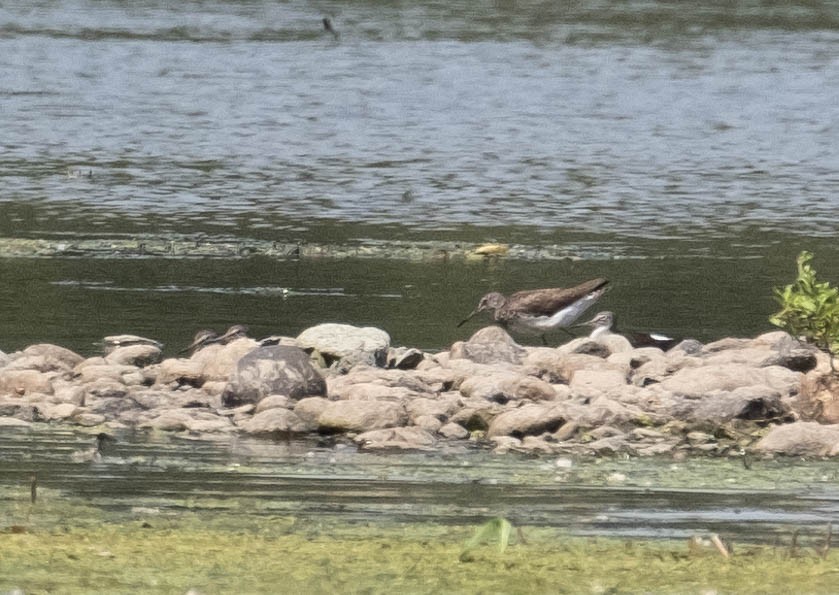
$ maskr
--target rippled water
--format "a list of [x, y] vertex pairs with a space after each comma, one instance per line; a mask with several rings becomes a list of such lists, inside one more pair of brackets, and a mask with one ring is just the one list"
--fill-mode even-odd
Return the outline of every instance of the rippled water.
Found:
[[93, 462], [86, 456], [93, 444], [93, 436], [39, 428], [33, 433], [4, 432], [0, 439], [0, 511], [29, 498], [31, 475], [36, 472], [40, 491], [49, 490], [50, 498], [80, 498], [92, 505], [125, 515], [139, 508], [166, 512], [215, 510], [250, 515], [289, 515], [366, 522], [426, 522], [478, 525], [491, 516], [504, 516], [521, 526], [560, 527], [573, 533], [611, 536], [683, 538], [715, 532], [738, 541], [770, 543], [779, 537], [788, 540], [793, 531], [821, 536], [839, 514], [836, 469], [822, 461], [791, 465], [782, 461], [754, 461], [748, 470], [737, 460], [712, 459], [667, 463], [657, 460], [583, 460], [494, 456], [460, 447], [442, 455], [358, 453], [354, 448], [318, 445], [313, 442], [280, 443], [244, 438], [221, 437], [210, 441], [142, 433], [119, 433], [117, 443], [108, 443], [101, 461]]
[[[834, 49], [839, 38], [839, 9], [835, 5], [647, 2], [569, 4], [461, 2], [318, 4], [295, 2], [125, 3], [69, 2], [7, 3], [0, 12], [2, 162], [4, 233], [163, 231], [225, 233], [248, 236], [356, 235], [354, 224], [373, 225], [379, 234], [442, 232], [520, 226], [519, 234], [591, 233], [631, 243], [634, 237], [713, 242], [736, 239], [744, 230], [825, 235], [835, 232], [839, 66]], [[320, 18], [330, 13], [341, 39], [322, 30]], [[82, 176], [68, 179], [66, 168]]]
[[[805, 247], [817, 252], [819, 272], [839, 276], [837, 166], [839, 5], [832, 3], [703, 2], [412, 2], [134, 2], [60, 0], [3, 3], [0, 20], [0, 235], [13, 238], [176, 238], [180, 240], [318, 242], [334, 245], [396, 240], [501, 241], [530, 246], [552, 245], [583, 263], [520, 263], [447, 267], [348, 260], [339, 265], [248, 259], [143, 264], [119, 259], [5, 262], [0, 301], [15, 315], [0, 321], [0, 348], [9, 350], [35, 340], [65, 340], [79, 350], [107, 332], [142, 332], [183, 344], [197, 328], [245, 322], [266, 333], [299, 331], [304, 324], [329, 319], [385, 326], [399, 342], [440, 349], [458, 337], [452, 326], [485, 291], [572, 284], [594, 274], [611, 277], [616, 289], [604, 307], [617, 311], [626, 325], [706, 338], [766, 331], [773, 286], [791, 279], [796, 252]], [[287, 289], [314, 299], [258, 299], [260, 288]], [[340, 37], [323, 30], [322, 17], [329, 16]], [[42, 305], [38, 310], [21, 300], [22, 293]], [[104, 294], [122, 290], [122, 301]]]

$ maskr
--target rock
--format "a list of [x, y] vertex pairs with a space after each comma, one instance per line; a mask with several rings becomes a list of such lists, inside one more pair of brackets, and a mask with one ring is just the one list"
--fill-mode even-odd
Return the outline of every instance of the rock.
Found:
[[695, 407], [687, 414], [679, 417], [687, 417], [693, 421], [708, 422], [715, 424], [721, 424], [734, 419], [766, 421], [780, 420], [790, 415], [790, 408], [782, 402], [781, 395], [777, 392], [762, 386], [749, 386], [738, 388], [732, 391], [721, 391], [713, 393], [695, 402]]
[[327, 323], [318, 325], [304, 330], [295, 340], [301, 349], [309, 351], [315, 350], [323, 356], [328, 366], [340, 361], [350, 365], [361, 363], [382, 367], [386, 365], [388, 349], [390, 345], [390, 337], [386, 332], [376, 328], [368, 327], [361, 328], [344, 324]]
[[43, 372], [52, 371], [67, 371], [71, 370], [85, 358], [68, 349], [56, 345], [48, 344], [35, 344], [24, 349], [22, 353], [26, 356], [37, 358], [43, 358], [43, 365], [37, 369]]
[[602, 438], [586, 444], [584, 450], [596, 455], [601, 456], [613, 455], [626, 452], [630, 453], [634, 452], [624, 434]]
[[270, 395], [260, 400], [255, 409], [257, 414], [270, 409], [281, 408], [290, 409], [292, 406], [292, 402], [286, 395]]
[[0, 416], [0, 428], [31, 428], [32, 424], [28, 421], [23, 420], [5, 416]]
[[292, 411], [284, 408], [273, 408], [258, 413], [248, 420], [240, 423], [240, 427], [246, 432], [253, 434], [277, 434], [281, 435], [305, 433], [312, 430], [314, 426], [307, 423]]
[[5, 417], [12, 417], [29, 422], [34, 420], [39, 415], [35, 407], [30, 403], [16, 397], [12, 397], [6, 398], [0, 397], [0, 418]]
[[326, 382], [311, 364], [306, 353], [298, 348], [280, 345], [273, 345], [254, 349], [241, 358], [222, 396], [222, 402], [227, 407], [236, 406], [246, 403], [257, 403], [267, 395], [282, 394], [294, 400], [310, 396], [324, 396], [326, 392]]
[[129, 374], [137, 371], [137, 368], [133, 366], [116, 364], [105, 364], [103, 365], [86, 365], [76, 370], [75, 374], [80, 382], [85, 383], [93, 382], [101, 379], [106, 378], [122, 383], [122, 378], [124, 374]]
[[641, 411], [631, 405], [622, 403], [606, 395], [602, 395], [593, 400], [586, 405], [569, 404], [563, 409], [567, 419], [572, 420], [582, 427], [595, 428], [605, 425], [614, 425], [619, 426], [636, 423], [645, 417]]
[[674, 394], [692, 398], [699, 398], [714, 391], [732, 391], [743, 386], [764, 386], [785, 396], [798, 391], [802, 374], [777, 366], [758, 368], [740, 363], [731, 363], [687, 368], [682, 368], [668, 378], [663, 379], [659, 386]]
[[414, 420], [418, 417], [423, 416], [435, 417], [440, 420], [447, 420], [459, 407], [458, 398], [456, 397], [442, 397], [437, 399], [424, 397], [420, 397], [412, 399], [405, 403], [406, 410], [411, 419]]
[[13, 395], [21, 395], [35, 393], [52, 394], [53, 390], [52, 385], [52, 378], [54, 378], [54, 373], [46, 373], [31, 369], [16, 370], [7, 368], [0, 371], [0, 395], [6, 394]]
[[203, 373], [204, 366], [199, 362], [192, 360], [171, 358], [163, 360], [159, 366], [156, 382], [162, 385], [173, 383], [186, 384], [199, 387], [203, 384], [205, 379]]
[[296, 403], [293, 410], [297, 416], [305, 422], [313, 427], [317, 427], [317, 421], [321, 414], [331, 402], [327, 399], [322, 397], [308, 397], [300, 400]]
[[418, 427], [396, 427], [398, 428], [380, 429], [365, 432], [355, 437], [354, 441], [364, 449], [431, 450], [437, 441], [431, 433]]
[[501, 413], [492, 420], [487, 431], [487, 437], [491, 438], [502, 435], [508, 435], [520, 438], [526, 435], [537, 435], [546, 432], [554, 432], [566, 422], [565, 412], [560, 408], [543, 404], [526, 404], [521, 407]]
[[247, 337], [241, 337], [226, 344], [212, 344], [196, 352], [191, 356], [190, 361], [196, 362], [201, 365], [201, 374], [206, 381], [222, 381], [227, 382], [235, 371], [238, 363], [244, 356], [259, 347], [259, 343]]
[[370, 430], [386, 428], [403, 425], [407, 420], [407, 416], [402, 405], [397, 403], [378, 401], [344, 400], [331, 402], [326, 406], [318, 418], [319, 431], [328, 433], [352, 431], [362, 432]]
[[438, 417], [427, 415], [421, 415], [411, 419], [413, 425], [414, 425], [433, 434], [437, 432], [442, 427], [443, 423]]
[[130, 366], [143, 367], [160, 361], [162, 352], [159, 346], [152, 344], [135, 344], [117, 348], [112, 351], [105, 357], [105, 361], [110, 364], [114, 364]]
[[550, 384], [538, 378], [530, 376], [524, 376], [519, 373], [502, 371], [486, 375], [476, 375], [464, 380], [460, 386], [460, 391], [465, 397], [483, 399], [504, 404], [511, 400], [520, 400], [527, 399], [535, 401], [554, 400], [558, 394]]
[[49, 408], [42, 410], [42, 416], [48, 420], [61, 420], [69, 418], [77, 412], [79, 408], [75, 405], [71, 403], [62, 403]]
[[461, 425], [449, 422], [438, 429], [438, 433], [445, 438], [450, 439], [467, 439], [470, 435], [469, 431]]
[[92, 427], [104, 424], [107, 420], [105, 416], [103, 415], [90, 412], [78, 412], [73, 417], [73, 421], [78, 425], [86, 427]]
[[230, 432], [235, 430], [235, 427], [227, 417], [219, 416], [208, 412], [196, 419], [192, 419], [186, 423], [186, 429], [191, 432], [197, 434], [201, 434], [213, 432]]
[[576, 372], [568, 385], [575, 396], [579, 396], [592, 398], [614, 389], [619, 389], [627, 386], [627, 380], [626, 375], [616, 370], [608, 369], [595, 370], [593, 369], [584, 369]]
[[453, 345], [450, 351], [450, 359], [467, 359], [476, 363], [489, 364], [504, 363], [519, 364], [526, 353], [505, 330], [497, 326], [490, 326], [479, 330], [466, 342], [458, 342]]
[[170, 410], [165, 410], [152, 417], [150, 420], [142, 424], [141, 427], [149, 427], [157, 430], [172, 431], [181, 431], [187, 429], [188, 424], [194, 420], [189, 411], [178, 409], [172, 409]]
[[824, 425], [814, 422], [796, 422], [788, 424], [775, 426], [754, 446], [754, 450], [758, 452], [775, 453], [798, 456], [819, 456], [839, 454], [839, 424]]

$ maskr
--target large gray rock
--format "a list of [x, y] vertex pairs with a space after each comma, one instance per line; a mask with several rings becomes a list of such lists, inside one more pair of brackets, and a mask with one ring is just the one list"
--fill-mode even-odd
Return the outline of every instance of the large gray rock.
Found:
[[497, 326], [491, 326], [478, 330], [467, 342], [458, 342], [453, 345], [450, 352], [450, 359], [467, 359], [477, 363], [487, 364], [506, 363], [519, 364], [526, 353], [525, 349], [518, 345], [505, 330]]
[[256, 403], [266, 396], [273, 394], [281, 394], [293, 399], [298, 399], [310, 396], [324, 396], [326, 392], [326, 385], [324, 380], [311, 364], [307, 354], [298, 348], [280, 345], [256, 348], [239, 360], [237, 367], [222, 395], [222, 401], [225, 407], [236, 406], [247, 403]]
[[388, 352], [390, 345], [390, 337], [385, 331], [371, 327], [357, 327], [345, 324], [325, 323], [306, 329], [296, 339], [297, 345], [302, 349], [309, 351], [317, 351], [324, 359], [328, 367], [339, 361], [348, 367], [356, 364], [363, 363], [380, 367], [386, 366]]

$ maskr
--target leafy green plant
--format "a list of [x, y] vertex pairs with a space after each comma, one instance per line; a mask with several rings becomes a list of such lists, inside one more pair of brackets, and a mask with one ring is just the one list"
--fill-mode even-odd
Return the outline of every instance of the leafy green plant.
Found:
[[831, 370], [835, 373], [834, 357], [839, 347], [839, 288], [831, 286], [829, 282], [819, 282], [816, 277], [816, 272], [810, 264], [814, 254], [802, 250], [797, 259], [798, 277], [794, 283], [775, 290], [776, 298], [782, 309], [770, 317], [770, 322], [797, 337], [802, 337], [826, 352], [830, 355]]
[[507, 519], [500, 517], [495, 517], [477, 528], [475, 533], [465, 544], [460, 556], [460, 561], [468, 561], [471, 559], [470, 552], [478, 546], [489, 541], [498, 540], [499, 550], [502, 554], [508, 545], [512, 530], [512, 525]]

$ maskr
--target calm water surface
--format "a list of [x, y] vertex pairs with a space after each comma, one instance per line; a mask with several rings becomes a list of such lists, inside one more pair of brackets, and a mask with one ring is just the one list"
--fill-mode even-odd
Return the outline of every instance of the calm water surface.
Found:
[[[772, 286], [790, 279], [799, 249], [815, 249], [825, 275], [839, 274], [836, 256], [839, 107], [839, 4], [732, 2], [412, 2], [96, 2], [68, 1], [4, 2], [0, 14], [0, 234], [7, 238], [176, 238], [320, 242], [332, 245], [375, 241], [498, 241], [559, 248], [582, 263], [507, 263], [491, 267], [345, 260], [339, 264], [237, 259], [195, 263], [108, 259], [2, 260], [0, 340], [7, 351], [36, 340], [63, 341], [80, 350], [108, 331], [146, 332], [182, 344], [199, 327], [247, 322], [260, 331], [291, 332], [327, 318], [383, 326], [400, 342], [441, 349], [457, 337], [451, 326], [484, 291], [571, 284], [598, 273], [616, 281], [607, 307], [618, 312], [625, 324], [709, 338], [765, 331]], [[322, 29], [322, 17], [330, 16], [339, 38]], [[276, 299], [282, 288], [293, 290], [288, 300]]]

